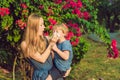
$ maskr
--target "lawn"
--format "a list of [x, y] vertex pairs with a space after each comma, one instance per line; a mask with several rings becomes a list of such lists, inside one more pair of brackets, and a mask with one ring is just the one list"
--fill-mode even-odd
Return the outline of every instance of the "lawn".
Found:
[[[107, 55], [106, 46], [104, 44], [96, 42], [93, 41], [88, 39], [88, 40], [91, 44], [89, 51], [85, 54], [83, 59], [79, 62], [81, 63], [75, 64], [77, 65], [72, 66], [72, 70], [69, 76], [66, 80], [120, 80], [120, 58], [115, 59], [111, 59], [107, 57]], [[0, 69], [0, 80], [12, 80], [12, 75], [11, 73], [7, 74], [3, 74], [3, 73]], [[19, 78], [17, 79], [15, 80], [22, 80]]]
[[92, 41], [93, 40], [88, 40], [91, 44], [89, 51], [85, 54], [83, 59], [80, 62], [80, 63], [72, 67], [72, 70], [70, 76], [66, 79], [69, 80], [120, 80], [120, 58], [115, 59], [111, 59], [107, 57], [107, 55], [106, 46], [104, 44]]

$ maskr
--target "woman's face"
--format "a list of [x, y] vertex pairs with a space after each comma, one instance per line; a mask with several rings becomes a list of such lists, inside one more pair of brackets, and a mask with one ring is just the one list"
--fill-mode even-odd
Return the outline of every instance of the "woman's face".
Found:
[[41, 35], [43, 35], [44, 29], [45, 28], [43, 18], [40, 18], [40, 20], [39, 24], [40, 22], [39, 27], [38, 34]]

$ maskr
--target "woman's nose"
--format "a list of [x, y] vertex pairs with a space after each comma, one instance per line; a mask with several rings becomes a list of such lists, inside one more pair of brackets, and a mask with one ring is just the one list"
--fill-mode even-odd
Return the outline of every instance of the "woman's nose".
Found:
[[45, 25], [43, 25], [43, 28], [45, 28]]

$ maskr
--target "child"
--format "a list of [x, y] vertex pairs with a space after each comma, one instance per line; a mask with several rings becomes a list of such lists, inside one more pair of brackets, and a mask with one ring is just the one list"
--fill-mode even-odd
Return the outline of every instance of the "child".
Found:
[[57, 80], [57, 79], [65, 76], [65, 74], [71, 70], [71, 66], [70, 68], [72, 62], [73, 56], [72, 46], [69, 40], [65, 40], [67, 39], [65, 38], [68, 32], [68, 29], [66, 25], [62, 23], [63, 24], [57, 24], [54, 26], [53, 27], [53, 31], [55, 32], [54, 35], [56, 34], [58, 36], [58, 40], [56, 45], [54, 45], [52, 49], [53, 49], [54, 53], [54, 59], [53, 60], [55, 67], [53, 67], [49, 74], [51, 75], [52, 79], [53, 80]]

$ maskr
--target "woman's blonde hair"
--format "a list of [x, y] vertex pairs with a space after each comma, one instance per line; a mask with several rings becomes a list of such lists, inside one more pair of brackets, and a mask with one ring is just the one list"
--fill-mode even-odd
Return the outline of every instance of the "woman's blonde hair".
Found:
[[68, 29], [68, 28], [65, 23], [60, 23], [62, 24], [59, 23], [53, 26], [53, 30], [60, 29], [58, 30], [62, 30], [66, 37], [66, 35], [67, 35], [69, 30]]
[[44, 51], [46, 47], [46, 42], [43, 36], [38, 35], [39, 27], [40, 23], [41, 25], [40, 20], [42, 20], [42, 17], [38, 14], [32, 13], [34, 14], [31, 14], [28, 18], [26, 30], [23, 37], [23, 40], [26, 42], [27, 46], [25, 50], [24, 55], [25, 57], [29, 57], [31, 53], [32, 54], [33, 54], [38, 51], [41, 55]]

